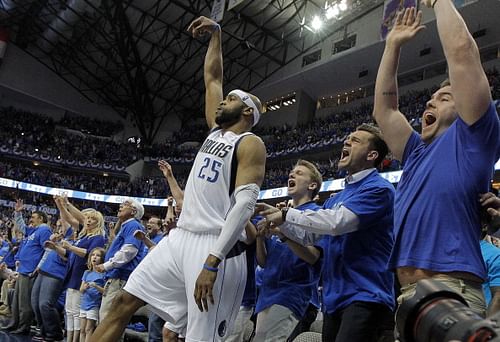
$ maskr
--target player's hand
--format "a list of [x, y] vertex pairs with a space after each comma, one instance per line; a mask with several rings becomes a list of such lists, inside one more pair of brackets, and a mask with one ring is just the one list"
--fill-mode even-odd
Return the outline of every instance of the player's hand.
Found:
[[217, 276], [217, 272], [210, 271], [205, 269], [202, 269], [196, 281], [194, 295], [196, 304], [201, 312], [206, 311], [208, 312], [208, 302], [213, 305], [214, 304], [213, 289]]
[[480, 200], [479, 200], [482, 207], [487, 208], [487, 213], [493, 217], [499, 216], [500, 218], [500, 198], [499, 198], [489, 191], [488, 193], [482, 194], [480, 196]]
[[398, 47], [402, 45], [416, 36], [416, 34], [425, 29], [425, 25], [421, 25], [422, 16], [422, 12], [420, 11], [417, 12], [415, 8], [411, 7], [412, 8], [407, 8], [403, 11], [397, 14], [395, 19], [394, 24], [386, 39], [387, 43], [391, 43]]
[[200, 16], [200, 17], [194, 20], [189, 26], [187, 30], [187, 31], [191, 33], [194, 38], [197, 38], [209, 33], [211, 34], [220, 28], [220, 26], [214, 21], [213, 20], [203, 16]]

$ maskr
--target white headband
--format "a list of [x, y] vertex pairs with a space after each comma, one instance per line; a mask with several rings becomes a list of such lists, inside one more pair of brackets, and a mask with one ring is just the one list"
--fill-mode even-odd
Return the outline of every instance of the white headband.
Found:
[[249, 94], [241, 90], [237, 89], [236, 89], [229, 92], [228, 95], [235, 95], [239, 97], [244, 104], [253, 109], [253, 116], [254, 120], [252, 126], [255, 126], [258, 122], [260, 118], [260, 112], [255, 104]]

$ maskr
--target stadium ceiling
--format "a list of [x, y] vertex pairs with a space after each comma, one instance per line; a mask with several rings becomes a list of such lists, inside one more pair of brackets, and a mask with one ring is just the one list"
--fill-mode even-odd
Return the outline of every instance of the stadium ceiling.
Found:
[[[123, 116], [132, 115], [143, 138], [151, 143], [168, 115], [177, 115], [184, 123], [203, 114], [203, 61], [209, 38], [195, 40], [185, 31], [190, 22], [200, 15], [210, 16], [213, 0], [0, 0], [0, 16], [3, 26], [8, 28], [13, 42], [51, 69], [92, 101], [109, 105]], [[246, 0], [230, 11], [226, 11], [222, 20], [225, 80], [225, 87], [252, 90], [287, 64], [314, 49], [337, 30], [380, 4], [384, 0], [346, 0], [348, 10], [342, 16], [325, 24], [321, 30], [314, 31], [309, 24], [314, 16], [325, 13], [325, 0]]]

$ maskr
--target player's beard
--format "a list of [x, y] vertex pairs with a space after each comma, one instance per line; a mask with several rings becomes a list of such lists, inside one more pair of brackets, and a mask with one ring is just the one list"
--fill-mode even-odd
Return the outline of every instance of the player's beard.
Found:
[[226, 110], [222, 109], [221, 115], [217, 116], [215, 119], [215, 123], [219, 126], [226, 126], [226, 127], [230, 126], [235, 123], [239, 120], [242, 114], [241, 113], [241, 109], [233, 110]]

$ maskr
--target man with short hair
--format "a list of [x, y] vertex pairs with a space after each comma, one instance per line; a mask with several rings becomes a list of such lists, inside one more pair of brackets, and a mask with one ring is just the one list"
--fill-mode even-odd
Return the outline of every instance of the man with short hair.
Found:
[[223, 99], [223, 71], [220, 25], [205, 17], [201, 17], [192, 22], [188, 30], [197, 38], [208, 32], [211, 37], [205, 60], [204, 72], [206, 93], [205, 100], [205, 114], [210, 133], [197, 154], [186, 185], [181, 215], [176, 228], [151, 251], [131, 276], [125, 288], [117, 298], [113, 315], [101, 322], [93, 336], [92, 341], [114, 341], [122, 332], [132, 314], [147, 302], [154, 311], [167, 321], [167, 327], [172, 333], [172, 340], [178, 341], [174, 334], [181, 334], [189, 341], [221, 341], [230, 331], [241, 303], [246, 277], [245, 249], [241, 244], [245, 238], [243, 230], [253, 211], [265, 171], [266, 150], [262, 140], [249, 131], [259, 122], [262, 106], [258, 98], [242, 90], [233, 90]]
[[380, 166], [388, 150], [379, 130], [373, 126], [364, 124], [360, 126], [346, 138], [338, 165], [339, 169], [347, 171], [344, 190], [329, 198], [318, 211], [283, 208], [281, 211], [264, 204], [258, 204], [257, 209], [264, 217], [268, 226], [280, 225], [279, 230], [289, 238], [304, 245], [315, 243], [321, 236], [325, 235], [318, 245], [323, 251], [322, 279], [323, 283], [323, 308], [324, 316], [322, 338], [324, 342], [341, 341], [362, 342], [375, 341], [388, 331], [392, 333], [394, 301], [394, 274], [386, 269], [393, 242], [393, 211], [394, 187], [377, 172], [376, 167]]
[[414, 131], [403, 114], [398, 110], [398, 96], [397, 75], [401, 47], [425, 27], [421, 25], [422, 13], [410, 7], [396, 17], [394, 26], [388, 36], [377, 76], [373, 116], [381, 128], [385, 139], [395, 158], [403, 163], [403, 172], [397, 188], [394, 219], [395, 241], [389, 265], [392, 269], [396, 269], [402, 293], [397, 302], [401, 303], [414, 295], [417, 281], [432, 278], [446, 285], [463, 296], [473, 311], [484, 316], [486, 311], [481, 285], [486, 276], [486, 272], [479, 245], [481, 228], [478, 196], [488, 191], [494, 165], [500, 155], [500, 124], [495, 108], [492, 102], [488, 80], [482, 67], [478, 48], [465, 23], [451, 0], [424, 0], [423, 4], [434, 9], [438, 31], [448, 65], [449, 79], [431, 96], [422, 115], [422, 130], [420, 135]]
[[[313, 292], [317, 292], [321, 265], [318, 261], [320, 257], [320, 251], [313, 246], [303, 246], [287, 238], [282, 234], [268, 238], [260, 231], [257, 237], [256, 259], [259, 265], [263, 268], [262, 275], [262, 283], [257, 300], [255, 311], [257, 315], [255, 341], [283, 341], [287, 339], [297, 324], [304, 316], [312, 297]], [[290, 172], [287, 184], [288, 196], [291, 197], [292, 207], [298, 210], [317, 210], [321, 208], [313, 200], [320, 190], [322, 182], [321, 174], [313, 163], [305, 160], [299, 160]]]
[[36, 276], [36, 271], [44, 253], [44, 243], [49, 240], [52, 232], [48, 224], [48, 217], [46, 213], [41, 211], [36, 211], [32, 212], [28, 225], [25, 224], [22, 215], [24, 207], [22, 199], [16, 201], [14, 218], [19, 231], [23, 233], [26, 238], [26, 242], [18, 253], [19, 266], [17, 270], [19, 274], [15, 287], [14, 297], [12, 305], [12, 318], [9, 324], [1, 329], [7, 330], [11, 330], [13, 334], [29, 334], [31, 325], [33, 318], [33, 311], [31, 305], [31, 294]]
[[112, 302], [119, 292], [125, 285], [130, 275], [144, 257], [144, 243], [134, 237], [134, 232], [138, 230], [145, 232], [140, 220], [144, 213], [144, 207], [140, 203], [133, 199], [126, 199], [120, 206], [117, 216], [120, 222], [122, 222], [120, 230], [111, 244], [106, 253], [104, 263], [96, 266], [97, 272], [105, 272], [106, 283], [98, 318], [101, 320], [107, 316], [112, 308]]

